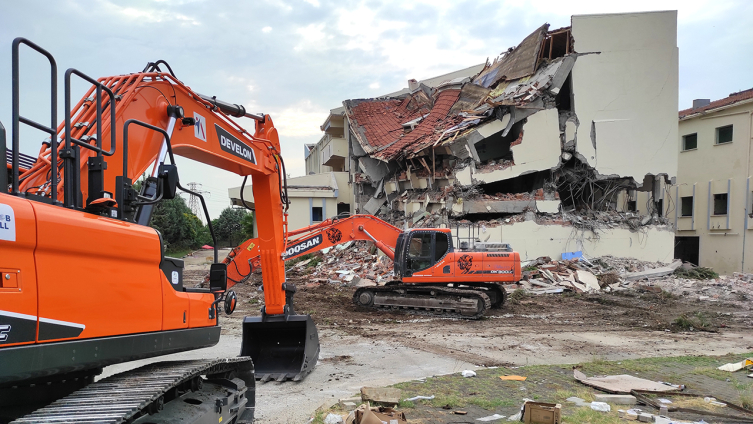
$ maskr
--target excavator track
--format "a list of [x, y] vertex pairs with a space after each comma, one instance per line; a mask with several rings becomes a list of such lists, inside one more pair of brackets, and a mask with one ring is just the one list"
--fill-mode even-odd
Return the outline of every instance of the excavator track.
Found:
[[401, 310], [415, 314], [467, 319], [480, 319], [492, 305], [489, 296], [478, 290], [408, 284], [389, 284], [381, 287], [363, 287], [356, 290], [353, 297], [354, 304], [359, 307], [378, 310], [382, 309]]
[[[210, 360], [171, 361], [152, 364], [111, 376], [89, 385], [30, 414], [13, 421], [9, 424], [33, 424], [52, 423], [57, 424], [80, 423], [116, 424], [121, 423], [131, 423], [143, 416], [157, 413], [170, 405], [163, 402], [168, 393], [175, 395], [181, 392], [199, 392], [203, 384], [200, 375], [225, 377], [234, 371], [240, 374], [253, 373], [253, 366], [250, 357], [236, 357]], [[253, 392], [254, 387], [246, 387], [242, 380], [237, 379], [227, 380], [236, 391], [234, 399], [210, 399], [216, 404], [211, 404], [212, 411], [222, 417], [229, 414], [235, 417], [245, 411], [246, 415], [238, 418], [237, 423], [246, 422], [250, 423], [253, 419], [253, 393], [246, 396], [247, 389]], [[173, 422], [159, 419], [153, 422]], [[160, 415], [151, 415], [149, 421], [156, 417]], [[176, 396], [174, 400], [180, 400], [181, 396]]]

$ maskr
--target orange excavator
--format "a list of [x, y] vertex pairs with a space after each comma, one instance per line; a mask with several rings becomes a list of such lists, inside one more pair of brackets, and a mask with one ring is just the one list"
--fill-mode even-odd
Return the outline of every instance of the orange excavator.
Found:
[[[363, 287], [356, 290], [353, 297], [354, 304], [360, 308], [406, 310], [413, 313], [429, 313], [464, 318], [479, 318], [490, 308], [500, 308], [505, 301], [506, 293], [502, 283], [517, 282], [521, 277], [520, 256], [505, 243], [482, 243], [475, 240], [458, 241], [455, 248], [451, 230], [447, 228], [432, 229], [426, 228], [402, 230], [372, 215], [353, 215], [329, 219], [314, 225], [290, 232], [284, 256], [286, 260], [351, 241], [362, 240], [374, 242], [375, 246], [393, 261], [395, 279], [380, 287]], [[234, 283], [242, 282], [259, 264], [259, 239], [249, 239], [231, 251], [223, 262], [228, 265], [228, 281]]]
[[[277, 132], [269, 115], [249, 113], [242, 107], [199, 94], [180, 81], [164, 61], [151, 63], [140, 73], [94, 79], [73, 68], [64, 72], [65, 122], [57, 123], [57, 65], [51, 53], [21, 37], [12, 43], [12, 122], [10, 146], [0, 124], [0, 148], [3, 152], [0, 201], [0, 423], [60, 423], [87, 422], [110, 423], [226, 422], [247, 423], [253, 420], [255, 378], [301, 379], [315, 367], [319, 351], [318, 333], [309, 315], [296, 315], [293, 306], [294, 285], [286, 283], [283, 255], [286, 244], [287, 213], [286, 176]], [[218, 262], [216, 242], [208, 289], [184, 287], [182, 260], [165, 256], [160, 233], [147, 226], [156, 203], [176, 197], [178, 189], [200, 198], [213, 240], [214, 234], [203, 197], [182, 186], [173, 155], [181, 155], [252, 179], [259, 223], [258, 251], [264, 268], [265, 306], [259, 317], [245, 317], [241, 356], [222, 359], [158, 362], [94, 382], [104, 366], [216, 345], [220, 339], [219, 312], [232, 313], [237, 300], [228, 283], [226, 264]], [[21, 102], [19, 51], [22, 46], [45, 56], [51, 65], [50, 125], [30, 120], [21, 110], [35, 105]], [[20, 161], [20, 124], [48, 134], [33, 164]], [[92, 86], [78, 103], [71, 103], [71, 80], [81, 78]], [[254, 130], [249, 133], [229, 117], [252, 119]], [[139, 192], [134, 187], [133, 178], [149, 173]]]

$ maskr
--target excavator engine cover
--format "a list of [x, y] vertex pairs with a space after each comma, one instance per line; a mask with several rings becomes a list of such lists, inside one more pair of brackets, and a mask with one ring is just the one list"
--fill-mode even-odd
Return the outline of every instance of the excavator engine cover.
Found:
[[241, 356], [250, 356], [254, 363], [256, 379], [264, 381], [274, 380], [281, 381], [289, 379], [299, 381], [312, 371], [318, 359], [320, 348], [317, 329], [310, 315], [282, 315], [270, 316], [258, 317], [245, 317], [243, 323], [243, 337], [241, 351]]

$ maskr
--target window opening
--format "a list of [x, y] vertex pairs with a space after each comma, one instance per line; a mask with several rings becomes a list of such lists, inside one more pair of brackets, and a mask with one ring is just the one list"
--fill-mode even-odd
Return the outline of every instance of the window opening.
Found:
[[681, 200], [681, 216], [685, 217], [688, 216], [692, 216], [693, 214], [693, 199], [692, 195], [687, 197], [682, 197]]
[[431, 248], [431, 234], [427, 233], [420, 234], [413, 234], [410, 241], [408, 257], [408, 268], [413, 272], [418, 272], [428, 268], [432, 265]]
[[722, 193], [720, 194], [714, 194], [714, 215], [726, 215], [728, 211], [727, 210], [727, 205], [728, 197], [727, 193]]
[[695, 134], [690, 134], [683, 136], [683, 148], [682, 146], [683, 151], [691, 150], [697, 148], [697, 133], [693, 133]]
[[441, 259], [447, 252], [449, 248], [449, 242], [447, 234], [439, 232], [435, 235], [436, 244], [435, 247], [434, 261], [435, 263]]
[[733, 134], [733, 126], [731, 125], [722, 127], [716, 128], [716, 144], [721, 144], [728, 143], [732, 142]]
[[323, 212], [322, 207], [312, 207], [312, 220], [316, 222], [320, 222], [323, 221]]

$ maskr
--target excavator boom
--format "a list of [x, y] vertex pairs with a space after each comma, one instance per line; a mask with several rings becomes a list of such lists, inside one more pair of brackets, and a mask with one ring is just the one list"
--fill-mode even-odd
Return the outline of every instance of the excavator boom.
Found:
[[[343, 217], [335, 217], [310, 226], [288, 232], [288, 239], [283, 256], [285, 260], [291, 260], [300, 256], [318, 251], [351, 241], [373, 241], [378, 249], [391, 259], [395, 256], [394, 250], [398, 237], [402, 231], [398, 228], [372, 215], [359, 215]], [[228, 265], [228, 288], [241, 282], [253, 271], [260, 266], [259, 258], [260, 252], [258, 239], [253, 238], [245, 241], [231, 251], [223, 261]], [[209, 275], [205, 279], [205, 286], [209, 281]]]
[[[292, 299], [295, 287], [285, 281], [284, 260], [288, 204], [284, 181], [286, 177], [278, 133], [269, 115], [247, 113], [243, 107], [197, 93], [180, 81], [165, 62], [149, 63], [142, 72], [95, 79], [74, 68], [64, 72], [64, 122], [57, 122], [57, 66], [52, 54], [30, 41], [19, 37], [13, 41], [13, 108], [9, 162], [3, 154], [3, 190], [0, 194], [0, 216], [8, 221], [0, 226], [0, 255], [3, 259], [3, 277], [0, 281], [0, 423], [7, 408], [31, 400], [38, 402], [84, 386], [106, 365], [211, 346], [218, 343], [220, 303], [231, 313], [236, 299], [227, 289], [226, 264], [218, 263], [216, 242], [209, 289], [185, 288], [182, 281], [183, 260], [165, 257], [162, 236], [148, 225], [155, 204], [176, 197], [176, 189], [192, 193], [182, 186], [173, 155], [178, 155], [251, 178], [257, 205], [259, 259], [264, 266], [265, 306], [255, 328], [262, 332], [271, 326], [283, 333], [288, 327], [296, 327], [284, 341], [244, 333], [242, 352], [250, 352], [257, 374], [277, 372], [281, 359], [288, 365], [282, 378], [301, 378], [313, 369], [319, 352], [318, 334], [309, 315], [295, 315]], [[20, 74], [20, 47], [32, 49], [49, 59], [51, 75], [51, 117], [49, 125], [31, 120], [21, 112]], [[48, 134], [33, 164], [20, 161], [20, 128], [22, 124]], [[246, 386], [228, 382], [230, 374], [254, 374], [248, 360], [243, 366], [229, 365], [216, 375], [240, 395]], [[71, 90], [73, 80], [82, 79], [92, 86], [76, 104], [72, 103]], [[165, 385], [167, 391], [191, 389], [197, 376], [188, 371], [174, 386]], [[248, 132], [229, 117], [250, 117], [254, 129]], [[134, 189], [133, 181], [147, 173], [139, 192]], [[220, 421], [241, 418], [237, 407], [233, 416], [220, 415]], [[0, 124], [0, 147], [6, 147], [4, 130]], [[58, 387], [54, 393], [40, 394], [48, 386]], [[209, 219], [203, 196], [197, 194]], [[211, 220], [206, 220], [214, 240]], [[153, 398], [162, 401], [167, 392]]]

